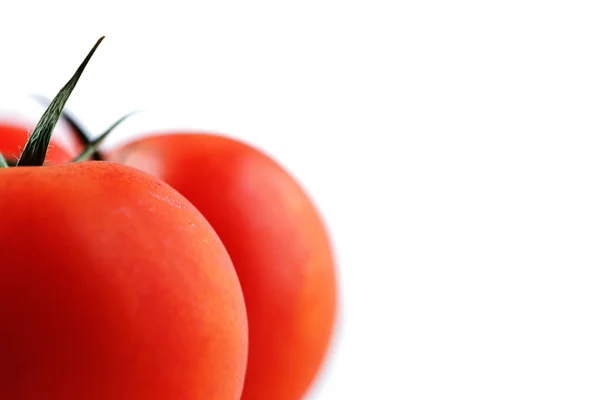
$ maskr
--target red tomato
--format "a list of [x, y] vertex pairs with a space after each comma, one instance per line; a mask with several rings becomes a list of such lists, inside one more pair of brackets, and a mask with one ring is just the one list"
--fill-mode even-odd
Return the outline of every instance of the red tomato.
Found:
[[130, 143], [109, 153], [108, 158], [147, 171], [168, 183], [195, 205], [211, 224], [227, 248], [240, 280], [248, 314], [249, 334], [249, 361], [242, 399], [276, 400], [299, 399], [307, 390], [319, 369], [330, 341], [336, 307], [336, 289], [334, 263], [327, 233], [314, 206], [296, 181], [274, 161], [263, 153], [239, 141], [216, 135], [182, 132], [146, 137]]
[[[15, 164], [29, 137], [30, 131], [34, 128], [33, 124], [30, 129], [26, 125], [11, 121], [2, 121], [0, 124], [0, 152], [10, 164]], [[50, 145], [46, 154], [46, 164], [63, 164], [68, 162], [74, 158], [77, 154], [75, 152], [67, 150], [65, 147], [57, 143], [57, 140], [52, 140], [52, 144]], [[78, 147], [82, 147], [80, 144]]]
[[56, 166], [0, 168], [0, 200], [2, 261], [0, 265], [0, 399], [103, 399], [125, 400], [176, 399], [237, 399], [241, 395], [247, 356], [247, 322], [241, 288], [229, 256], [215, 232], [194, 206], [165, 183], [130, 167], [106, 162], [83, 162]]

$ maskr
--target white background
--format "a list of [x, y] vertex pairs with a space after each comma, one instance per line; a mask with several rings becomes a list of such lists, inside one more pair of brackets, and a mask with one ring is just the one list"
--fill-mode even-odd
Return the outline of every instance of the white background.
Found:
[[51, 97], [66, 82], [99, 35], [107, 35], [67, 105], [91, 130], [98, 133], [123, 114], [134, 109], [147, 109], [114, 132], [113, 142], [148, 129], [178, 127], [214, 130], [242, 138], [275, 156], [304, 184], [322, 210], [334, 238], [338, 255], [342, 305], [335, 345], [312, 399], [600, 399], [600, 12], [593, 1], [315, 1], [179, 2], [119, 1], [53, 2], [7, 1], [0, 8], [0, 90], [4, 104], [34, 91]]

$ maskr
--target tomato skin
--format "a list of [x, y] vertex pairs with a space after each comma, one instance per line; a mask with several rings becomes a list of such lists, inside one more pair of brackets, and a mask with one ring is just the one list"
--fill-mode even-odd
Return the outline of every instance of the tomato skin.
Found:
[[239, 399], [242, 389], [247, 357], [247, 322], [241, 288], [230, 259], [220, 240], [203, 216], [188, 201], [166, 184], [134, 168], [107, 162], [81, 162], [67, 165], [0, 169], [0, 248], [3, 252], [0, 267], [0, 399], [71, 399], [161, 399]]
[[200, 210], [214, 228], [229, 252], [241, 283], [247, 309], [249, 328], [249, 357], [243, 399], [277, 400], [300, 399], [312, 382], [326, 354], [333, 328], [336, 306], [336, 283], [334, 263], [327, 233], [313, 204], [295, 180], [273, 160], [260, 151], [240, 142], [223, 136], [190, 132], [170, 132], [145, 137], [113, 150], [108, 156], [110, 160], [124, 163], [149, 172], [171, 185]]
[[[12, 162], [16, 162], [27, 142], [30, 133], [35, 126], [33, 125], [29, 128], [24, 124], [10, 121], [2, 121], [0, 124], [0, 151], [7, 161]], [[52, 140], [47, 152], [45, 164], [50, 165], [64, 164], [75, 158], [76, 153], [59, 144], [56, 140]]]

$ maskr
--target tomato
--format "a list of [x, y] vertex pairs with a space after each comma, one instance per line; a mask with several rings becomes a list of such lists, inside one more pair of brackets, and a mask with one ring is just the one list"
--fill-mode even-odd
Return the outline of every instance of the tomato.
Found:
[[[0, 121], [0, 151], [10, 164], [14, 164], [20, 155], [23, 147], [27, 141], [30, 133], [34, 126], [28, 127], [24, 124], [19, 123], [15, 121]], [[47, 151], [46, 158], [46, 164], [63, 164], [68, 162], [74, 158], [77, 154], [58, 143], [58, 141], [53, 140]]]
[[336, 282], [333, 256], [325, 227], [315, 207], [298, 183], [270, 157], [246, 144], [223, 136], [190, 132], [166, 132], [138, 139], [113, 150], [106, 155], [109, 160], [127, 164], [150, 173], [169, 184], [193, 203], [207, 219], [220, 237], [232, 259], [241, 284], [247, 310], [249, 329], [249, 360], [242, 399], [300, 399], [315, 377], [326, 353], [332, 332], [336, 308]]
[[[227, 251], [212, 227], [192, 204], [167, 184], [139, 170], [119, 164], [97, 161], [46, 166], [47, 152], [53, 130], [66, 102], [102, 37], [96, 44], [73, 76], [52, 101], [27, 140], [14, 167], [9, 167], [4, 157], [0, 158], [0, 248], [3, 252], [0, 267], [0, 400], [152, 399], [238, 399], [241, 395], [247, 360], [248, 332], [244, 300], [239, 281]], [[8, 149], [12, 143], [8, 139], [0, 143]]]
[[126, 166], [103, 162], [83, 162], [57, 166], [0, 168], [0, 191], [5, 194], [0, 201], [2, 262], [0, 268], [0, 399], [237, 399], [241, 393], [247, 354], [247, 324], [241, 288], [229, 256], [215, 232], [195, 207], [168, 185], [142, 172]]

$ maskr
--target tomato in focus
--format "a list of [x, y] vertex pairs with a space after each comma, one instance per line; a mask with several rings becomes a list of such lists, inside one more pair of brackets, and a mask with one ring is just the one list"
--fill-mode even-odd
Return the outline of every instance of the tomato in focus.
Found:
[[48, 399], [157, 400], [238, 399], [242, 389], [247, 357], [247, 321], [241, 288], [229, 256], [218, 236], [196, 208], [168, 185], [136, 169], [108, 162], [81, 162], [57, 166], [1, 168], [0, 173], [0, 246], [2, 253], [0, 272], [0, 398], [7, 400]]

